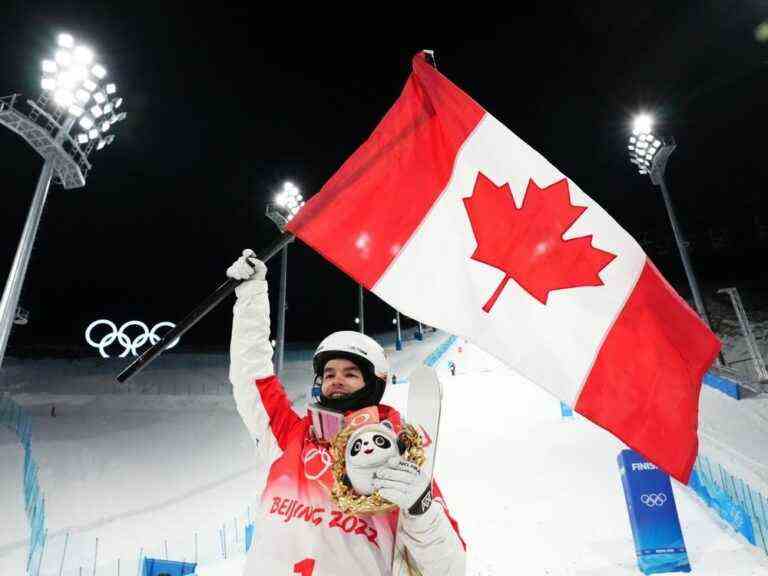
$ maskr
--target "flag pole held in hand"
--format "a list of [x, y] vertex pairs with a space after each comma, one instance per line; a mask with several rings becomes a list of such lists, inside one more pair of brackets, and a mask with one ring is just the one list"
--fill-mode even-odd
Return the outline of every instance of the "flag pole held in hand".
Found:
[[[118, 382], [123, 383], [140, 371], [164, 351], [167, 346], [186, 332], [235, 290], [244, 280], [228, 279], [202, 302], [178, 324], [164, 335], [162, 339], [152, 346], [117, 376]], [[267, 205], [266, 216], [276, 224], [282, 234], [266, 248], [257, 254], [256, 258], [265, 263], [296, 238], [293, 234], [285, 231], [285, 227], [305, 204], [304, 200], [297, 188], [290, 183], [286, 183], [282, 192], [276, 195], [273, 202]]]
[[[117, 376], [118, 382], [123, 383], [139, 372], [163, 352], [168, 345], [185, 333], [235, 290], [237, 286], [241, 284], [243, 280], [229, 279], [222, 284], [179, 323], [164, 335], [160, 341], [153, 345]], [[294, 236], [289, 233], [284, 233], [255, 256], [263, 262], [267, 262], [285, 246], [294, 240]]]

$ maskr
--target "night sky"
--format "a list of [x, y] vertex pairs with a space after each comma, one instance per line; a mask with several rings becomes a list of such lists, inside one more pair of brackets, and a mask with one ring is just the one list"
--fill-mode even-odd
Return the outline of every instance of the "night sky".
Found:
[[[266, 14], [264, 7], [222, 9], [210, 4], [126, 3], [6, 2], [0, 14], [0, 96], [18, 92], [35, 100], [39, 92], [39, 61], [51, 55], [57, 32], [66, 31], [94, 48], [125, 100], [126, 121], [117, 125], [115, 144], [96, 154], [86, 188], [68, 191], [52, 186], [27, 274], [20, 305], [30, 310], [30, 323], [13, 331], [9, 352], [89, 349], [82, 334], [92, 319], [178, 321], [224, 280], [224, 271], [244, 247], [264, 248], [279, 232], [264, 215], [265, 204], [287, 178], [308, 196], [318, 189], [362, 143], [397, 98], [409, 73], [411, 56], [423, 47], [435, 49], [439, 70], [572, 179], [644, 245], [649, 255], [685, 298], [690, 296], [659, 190], [628, 162], [626, 143], [631, 115], [641, 109], [657, 114], [659, 132], [679, 142], [667, 169], [669, 188], [685, 233], [692, 241], [692, 261], [708, 298], [717, 288], [736, 285], [752, 295], [766, 290], [768, 242], [768, 139], [768, 42], [759, 42], [755, 31], [768, 17], [768, 1], [626, 2], [547, 3], [523, 12], [503, 14], [477, 8], [451, 20], [419, 17], [398, 5], [359, 5], [359, 12], [318, 17], [295, 7], [285, 15]], [[356, 284], [302, 244], [291, 244], [289, 259], [287, 337], [292, 342], [317, 340], [333, 330], [354, 328]], [[43, 160], [21, 139], [5, 128], [0, 133], [2, 208], [0, 212], [0, 279], [8, 272]], [[183, 349], [223, 348], [229, 341], [230, 299], [184, 337]], [[392, 310], [373, 295], [366, 295], [366, 325], [373, 332], [391, 328]], [[276, 259], [271, 262], [270, 287], [276, 303], [280, 268]], [[431, 12], [447, 10], [432, 3]]]

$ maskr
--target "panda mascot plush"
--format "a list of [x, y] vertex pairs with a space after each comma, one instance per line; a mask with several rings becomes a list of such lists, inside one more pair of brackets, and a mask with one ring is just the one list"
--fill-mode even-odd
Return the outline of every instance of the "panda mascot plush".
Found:
[[367, 496], [373, 493], [372, 483], [374, 472], [385, 464], [391, 457], [401, 455], [405, 449], [403, 442], [394, 431], [390, 422], [385, 420], [381, 422], [363, 426], [354, 431], [347, 441], [345, 452], [346, 472], [345, 479], [358, 494]]

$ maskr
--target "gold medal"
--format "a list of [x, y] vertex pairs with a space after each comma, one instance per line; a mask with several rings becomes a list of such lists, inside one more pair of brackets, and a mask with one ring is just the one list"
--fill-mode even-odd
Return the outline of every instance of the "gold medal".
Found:
[[[353, 432], [358, 429], [353, 426], [346, 426], [331, 440], [332, 471], [334, 479], [334, 484], [331, 491], [331, 498], [335, 505], [344, 513], [362, 516], [381, 514], [398, 509], [396, 505], [381, 497], [377, 490], [369, 495], [359, 495], [344, 479], [346, 472], [346, 462], [345, 455], [348, 441]], [[406, 423], [398, 436], [406, 447], [401, 457], [421, 467], [426, 460], [423, 446], [424, 442], [422, 437], [416, 428]]]

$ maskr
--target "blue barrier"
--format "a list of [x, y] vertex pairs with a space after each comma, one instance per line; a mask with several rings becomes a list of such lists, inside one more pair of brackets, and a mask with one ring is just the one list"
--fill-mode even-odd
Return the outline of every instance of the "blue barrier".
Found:
[[248, 552], [251, 546], [253, 540], [254, 530], [254, 526], [252, 523], [245, 526], [245, 551]]
[[696, 461], [689, 485], [706, 504], [714, 509], [732, 528], [743, 536], [746, 540], [762, 549], [768, 555], [768, 499], [744, 481], [728, 472], [725, 468], [701, 454]]
[[717, 375], [711, 372], [706, 372], [702, 381], [704, 384], [716, 389], [733, 398], [739, 400], [741, 396], [740, 389], [738, 383], [730, 379], [720, 375]]
[[143, 569], [142, 576], [183, 576], [192, 575], [196, 572], [197, 563], [182, 562], [149, 558], [144, 558]]
[[23, 481], [25, 510], [30, 528], [30, 543], [27, 561], [27, 576], [38, 576], [47, 534], [45, 526], [45, 501], [38, 482], [38, 466], [32, 457], [31, 442], [32, 421], [29, 415], [17, 404], [7, 397], [0, 397], [0, 423], [14, 430], [16, 435], [24, 449], [24, 466]]
[[706, 484], [699, 477], [695, 469], [692, 473], [689, 485], [705, 502], [709, 506], [715, 509], [723, 520], [730, 524], [736, 531], [740, 533], [752, 544], [756, 544], [753, 526], [749, 515], [741, 504], [732, 500], [725, 491], [715, 484], [707, 482]]
[[669, 476], [636, 452], [624, 449], [617, 457], [634, 540], [638, 566], [644, 574], [691, 571], [677, 512]]
[[457, 338], [456, 336], [450, 336], [441, 344], [425, 359], [424, 364], [431, 367], [434, 367], [453, 344], [456, 342]]

